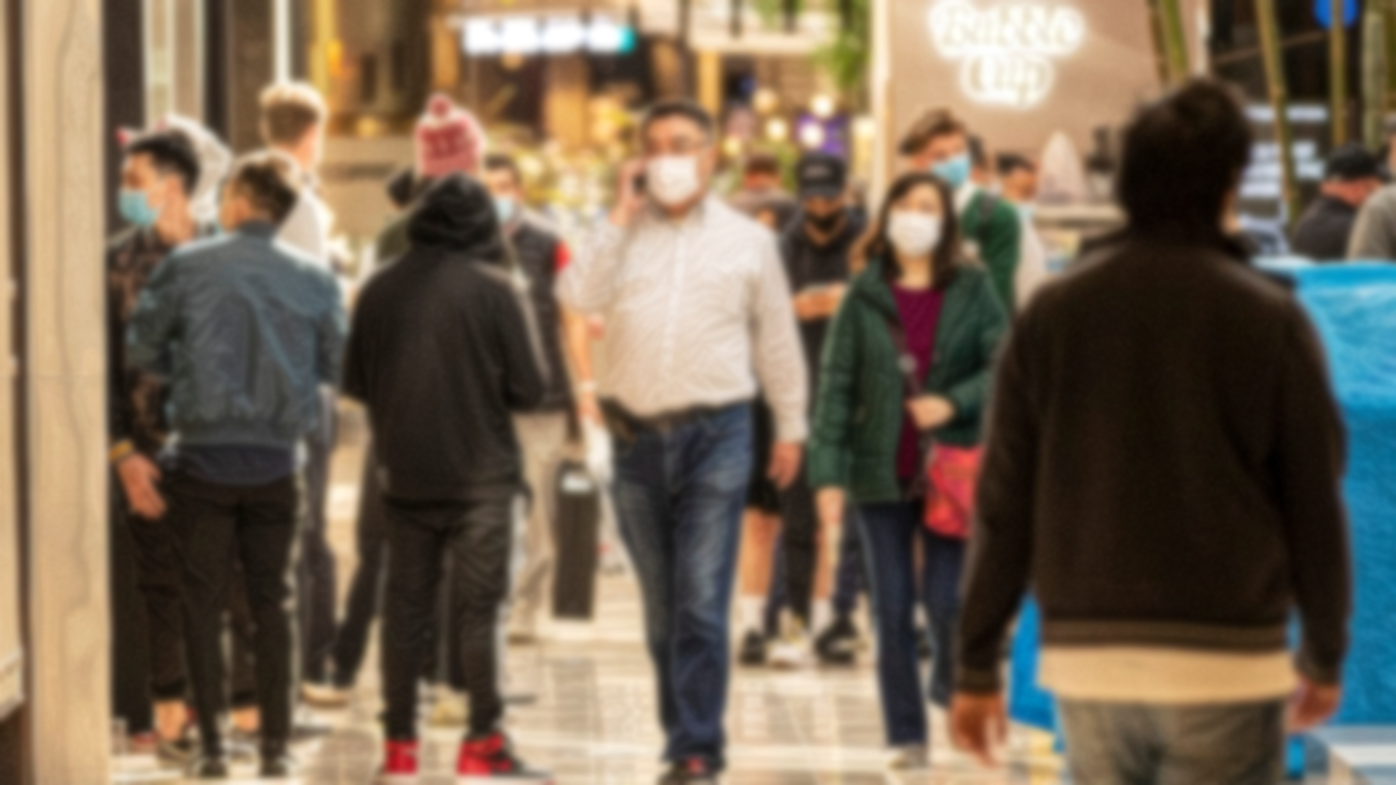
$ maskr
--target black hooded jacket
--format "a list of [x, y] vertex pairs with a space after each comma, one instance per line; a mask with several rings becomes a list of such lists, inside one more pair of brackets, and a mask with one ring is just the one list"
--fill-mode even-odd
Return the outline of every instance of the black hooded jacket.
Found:
[[409, 225], [411, 249], [404, 257], [372, 278], [359, 299], [346, 357], [343, 392], [367, 405], [372, 423], [379, 476], [387, 497], [423, 501], [473, 500], [512, 495], [522, 487], [521, 457], [509, 414], [538, 406], [547, 392], [547, 376], [526, 291], [507, 272], [493, 201], [482, 185], [461, 175], [438, 182], [424, 197]]

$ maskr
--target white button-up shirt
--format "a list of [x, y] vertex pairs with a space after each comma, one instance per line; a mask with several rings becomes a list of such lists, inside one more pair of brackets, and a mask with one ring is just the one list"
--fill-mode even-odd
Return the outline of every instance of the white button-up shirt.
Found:
[[771, 232], [710, 195], [686, 217], [674, 221], [654, 210], [644, 210], [626, 230], [604, 220], [562, 276], [558, 292], [563, 303], [577, 312], [605, 317], [606, 327], [599, 385], [601, 392], [640, 417], [651, 417], [699, 406], [722, 406], [754, 398], [759, 386], [774, 415], [778, 442], [802, 442], [807, 436], [807, 378], [789, 284]]

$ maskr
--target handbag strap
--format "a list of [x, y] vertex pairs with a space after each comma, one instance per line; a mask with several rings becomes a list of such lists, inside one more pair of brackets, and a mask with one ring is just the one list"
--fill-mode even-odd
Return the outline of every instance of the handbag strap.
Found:
[[884, 315], [889, 336], [893, 343], [897, 356], [898, 369], [903, 381], [903, 398], [909, 402], [921, 396], [920, 382], [917, 375], [918, 361], [909, 348], [905, 330], [900, 320], [890, 315]]

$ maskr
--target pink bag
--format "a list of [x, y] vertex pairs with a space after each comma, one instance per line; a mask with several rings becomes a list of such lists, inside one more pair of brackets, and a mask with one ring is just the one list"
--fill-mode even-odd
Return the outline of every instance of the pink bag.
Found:
[[984, 454], [984, 447], [963, 448], [936, 444], [932, 449], [927, 470], [928, 482], [924, 524], [933, 532], [945, 537], [964, 540], [969, 538], [974, 513], [976, 489]]

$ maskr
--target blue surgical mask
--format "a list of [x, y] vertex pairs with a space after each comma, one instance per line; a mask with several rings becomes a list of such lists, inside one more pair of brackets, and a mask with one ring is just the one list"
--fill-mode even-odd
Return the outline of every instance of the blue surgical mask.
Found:
[[124, 189], [120, 192], [118, 205], [120, 213], [129, 223], [140, 228], [148, 228], [153, 226], [159, 218], [161, 211], [151, 206], [147, 195], [144, 191], [128, 189]]
[[932, 166], [932, 173], [942, 178], [954, 189], [959, 189], [969, 180], [972, 169], [971, 158], [967, 152]]
[[517, 204], [514, 199], [507, 197], [494, 197], [494, 203], [496, 212], [498, 219], [501, 224], [508, 224], [513, 220], [517, 212]]

